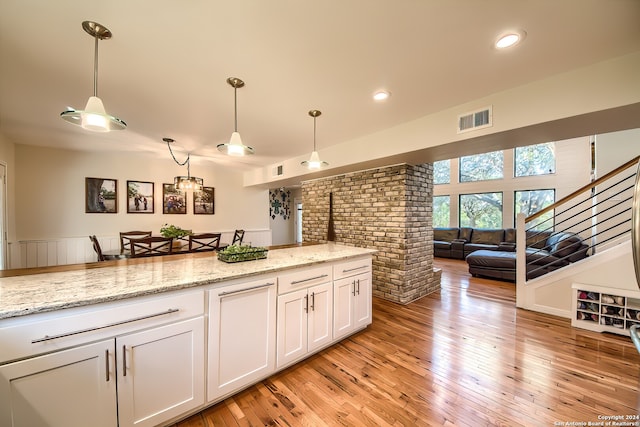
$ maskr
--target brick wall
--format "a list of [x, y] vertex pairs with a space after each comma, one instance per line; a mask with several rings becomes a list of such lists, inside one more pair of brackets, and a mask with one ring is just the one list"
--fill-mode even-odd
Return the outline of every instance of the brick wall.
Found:
[[433, 269], [432, 193], [433, 170], [431, 164], [413, 166], [404, 164], [329, 177], [302, 183], [303, 218], [302, 223], [303, 241], [325, 241], [327, 234], [329, 203], [329, 193], [333, 193], [333, 213], [336, 236], [336, 242], [379, 250], [373, 257], [373, 295], [399, 303], [406, 304], [440, 288], [440, 272]]

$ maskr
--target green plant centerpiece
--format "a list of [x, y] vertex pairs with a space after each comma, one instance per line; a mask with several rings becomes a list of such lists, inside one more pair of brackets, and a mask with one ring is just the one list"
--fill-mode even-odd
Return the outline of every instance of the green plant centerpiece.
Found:
[[264, 247], [258, 247], [235, 245], [230, 245], [218, 252], [218, 260], [229, 263], [239, 262], [262, 259], [266, 259], [267, 255], [268, 249]]
[[191, 230], [183, 229], [174, 225], [165, 224], [160, 228], [160, 232], [163, 237], [170, 238], [170, 237], [175, 239], [187, 236], [192, 234]]
[[173, 245], [174, 249], [180, 249], [184, 242], [181, 242], [179, 239], [192, 234], [192, 231], [190, 230], [183, 229], [174, 225], [164, 224], [160, 229], [161, 235], [166, 238], [174, 238]]

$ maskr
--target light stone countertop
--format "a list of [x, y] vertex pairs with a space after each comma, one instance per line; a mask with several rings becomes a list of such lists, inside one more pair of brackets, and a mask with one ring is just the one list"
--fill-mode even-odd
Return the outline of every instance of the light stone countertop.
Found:
[[177, 259], [164, 259], [160, 262], [152, 262], [124, 265], [118, 265], [87, 269], [7, 277], [0, 278], [0, 319], [4, 319], [31, 314], [112, 301], [217, 283], [234, 279], [276, 272], [293, 268], [341, 260], [375, 253], [375, 250], [330, 243], [326, 244], [269, 250], [267, 259], [227, 264], [218, 260], [214, 252], [209, 256], [184, 256]]

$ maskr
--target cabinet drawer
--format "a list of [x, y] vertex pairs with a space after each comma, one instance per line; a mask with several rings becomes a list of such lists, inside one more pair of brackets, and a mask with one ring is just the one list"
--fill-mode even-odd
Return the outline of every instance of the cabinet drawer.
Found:
[[371, 271], [372, 265], [371, 257], [365, 257], [367, 258], [362, 258], [345, 262], [338, 263], [334, 265], [333, 270], [333, 274], [334, 280], [359, 274]]
[[278, 294], [282, 294], [311, 286], [332, 281], [332, 268], [330, 264], [325, 266], [306, 268], [296, 270], [292, 273], [280, 275], [278, 278]]
[[10, 361], [79, 345], [115, 336], [115, 335], [202, 315], [204, 311], [204, 291], [194, 291], [164, 294], [160, 296], [143, 297], [115, 302], [68, 309], [47, 313], [37, 314], [0, 321], [0, 364]]

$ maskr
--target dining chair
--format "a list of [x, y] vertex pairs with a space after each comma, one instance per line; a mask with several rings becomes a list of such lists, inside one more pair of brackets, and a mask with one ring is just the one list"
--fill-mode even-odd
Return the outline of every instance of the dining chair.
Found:
[[[234, 234], [231, 245], [241, 245], [242, 243], [245, 232], [243, 229], [236, 229], [234, 233]], [[230, 244], [221, 244], [220, 246], [219, 244], [219, 249], [225, 249]]]
[[106, 260], [103, 254], [98, 240], [95, 235], [90, 235], [89, 238], [92, 243], [93, 248], [97, 255], [98, 259], [98, 261], [104, 261]]
[[233, 239], [231, 244], [233, 245], [238, 244], [236, 245], [241, 245], [244, 237], [245, 231], [242, 229], [238, 229], [236, 230], [235, 230]]
[[206, 251], [214, 251], [219, 248], [220, 244], [221, 233], [201, 233], [189, 235], [189, 252]]
[[151, 237], [152, 233], [151, 231], [129, 231], [125, 232], [119, 232], [120, 238], [120, 246], [121, 254], [130, 249], [130, 245], [129, 240], [133, 238]]
[[164, 255], [168, 255], [172, 254], [173, 248], [173, 238], [168, 238], [160, 236], [148, 236], [150, 237], [134, 238], [129, 238], [130, 248], [130, 254], [131, 258]]

